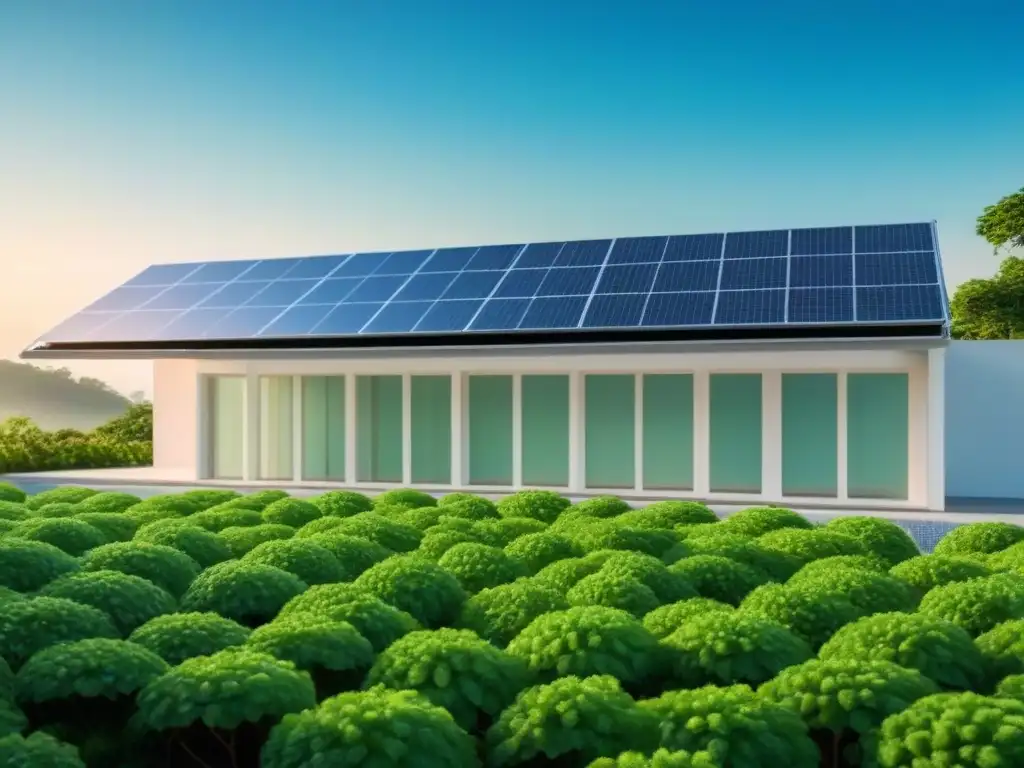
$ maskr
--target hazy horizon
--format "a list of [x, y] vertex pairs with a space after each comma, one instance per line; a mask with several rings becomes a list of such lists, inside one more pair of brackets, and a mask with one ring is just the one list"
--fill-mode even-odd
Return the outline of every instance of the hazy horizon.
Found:
[[[728, 4], [653, 3], [622, 13], [618, 4], [565, 2], [557, 8], [531, 0], [509, 6], [455, 2], [249, 4], [238, 0], [149, 3], [8, 0], [0, 6], [0, 71], [8, 73], [0, 135], [0, 253], [7, 290], [0, 305], [0, 357], [13, 358], [39, 335], [151, 263], [302, 255], [458, 245], [930, 220], [937, 219], [949, 291], [968, 278], [991, 275], [1000, 260], [973, 230], [981, 209], [1023, 186], [1024, 148], [1019, 139], [1024, 107], [1009, 96], [1022, 82], [1014, 48], [992, 41], [993, 18], [1006, 30], [1024, 20], [1020, 4], [988, 0], [969, 10], [953, 0], [934, 2], [920, 15], [917, 3], [867, 1], [841, 13], [809, 0]], [[42, 363], [102, 379], [125, 393], [152, 390], [150, 363], [56, 361]]]

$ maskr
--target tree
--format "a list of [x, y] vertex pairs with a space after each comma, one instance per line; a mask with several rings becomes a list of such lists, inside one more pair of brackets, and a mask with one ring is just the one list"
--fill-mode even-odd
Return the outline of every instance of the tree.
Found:
[[[963, 339], [1003, 339], [1024, 338], [1024, 259], [1008, 254], [992, 278], [970, 280], [962, 284], [954, 294], [950, 306], [953, 323], [953, 337]], [[1024, 187], [1016, 193], [1004, 197], [994, 205], [987, 206], [978, 218], [976, 232], [993, 246], [997, 254], [1000, 250], [1024, 247]]]

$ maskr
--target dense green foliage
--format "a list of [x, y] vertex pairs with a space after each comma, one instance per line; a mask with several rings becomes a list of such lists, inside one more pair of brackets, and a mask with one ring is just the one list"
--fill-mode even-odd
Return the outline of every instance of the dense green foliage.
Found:
[[[938, 554], [921, 555], [901, 528], [880, 518], [849, 517], [818, 527], [790, 510], [766, 506], [745, 510], [722, 521], [696, 502], [661, 502], [633, 510], [622, 499], [600, 497], [573, 504], [551, 491], [523, 491], [496, 502], [461, 492], [436, 500], [420, 491], [390, 491], [373, 498], [343, 490], [300, 501], [274, 489], [245, 494], [213, 488], [152, 497], [65, 487], [28, 497], [0, 485], [0, 752], [37, 764], [177, 768], [333, 765], [375, 768], [484, 766], [778, 768], [910, 765], [900, 750], [947, 750], [949, 722], [963, 723], [958, 755], [998, 755], [1007, 766], [1018, 758], [1010, 739], [999, 735], [1019, 721], [1016, 701], [1024, 697], [1024, 551], [1017, 530], [984, 522], [961, 527]], [[943, 690], [960, 698], [934, 699]]]

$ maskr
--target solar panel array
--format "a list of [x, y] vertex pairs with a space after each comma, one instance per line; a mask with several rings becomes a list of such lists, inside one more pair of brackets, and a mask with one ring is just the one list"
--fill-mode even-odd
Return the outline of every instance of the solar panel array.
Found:
[[941, 322], [948, 316], [932, 223], [922, 223], [486, 246], [264, 260], [154, 265], [43, 336], [41, 343], [93, 343], [426, 334], [751, 326], [804, 326]]

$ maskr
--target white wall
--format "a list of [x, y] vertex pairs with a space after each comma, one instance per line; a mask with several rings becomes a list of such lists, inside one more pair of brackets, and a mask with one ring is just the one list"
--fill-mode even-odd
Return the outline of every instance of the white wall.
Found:
[[945, 434], [947, 478], [946, 491], [950, 497], [1024, 498], [1024, 364], [1024, 340], [1009, 341], [953, 341], [947, 351], [946, 380], [946, 421]]
[[186, 469], [193, 473], [197, 466], [198, 367], [195, 360], [161, 359], [154, 361], [154, 466], [163, 469]]

